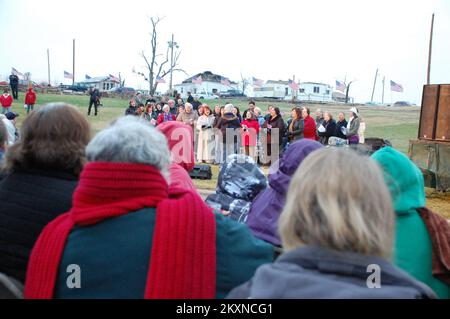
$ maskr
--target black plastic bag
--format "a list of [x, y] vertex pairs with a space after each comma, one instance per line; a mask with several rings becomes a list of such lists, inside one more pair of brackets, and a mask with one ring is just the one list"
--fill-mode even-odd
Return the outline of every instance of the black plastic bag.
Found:
[[227, 157], [227, 162], [222, 165], [219, 174], [216, 192], [226, 194], [235, 199], [240, 199], [251, 202], [259, 193], [267, 187], [267, 178], [252, 158], [248, 156], [234, 154]]

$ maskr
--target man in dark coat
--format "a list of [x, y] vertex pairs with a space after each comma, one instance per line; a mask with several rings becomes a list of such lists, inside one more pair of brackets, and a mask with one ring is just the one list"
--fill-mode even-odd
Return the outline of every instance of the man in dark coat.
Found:
[[16, 74], [12, 74], [9, 76], [10, 86], [12, 91], [13, 99], [16, 100], [18, 99], [18, 93], [19, 79], [17, 75]]
[[188, 94], [187, 102], [192, 104], [194, 102], [194, 98], [191, 93], [191, 92], [186, 93]]
[[93, 115], [97, 116], [98, 110], [98, 105], [100, 104], [100, 100], [101, 96], [99, 90], [97, 89], [91, 89], [90, 94], [90, 99], [88, 111], [88, 116], [89, 116], [91, 112], [92, 106], [94, 106], [95, 112], [95, 114]]
[[331, 136], [335, 136], [342, 139], [346, 139], [347, 138], [345, 134], [343, 132], [343, 128], [346, 128], [348, 123], [346, 121], [344, 113], [340, 112], [338, 116], [338, 121], [336, 121], [336, 124], [334, 134]]

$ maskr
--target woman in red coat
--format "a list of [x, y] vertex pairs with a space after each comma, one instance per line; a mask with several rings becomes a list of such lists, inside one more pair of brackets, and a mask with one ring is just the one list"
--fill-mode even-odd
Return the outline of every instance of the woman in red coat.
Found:
[[244, 148], [245, 155], [249, 156], [256, 160], [256, 153], [257, 137], [259, 133], [260, 126], [258, 120], [255, 115], [251, 110], [245, 112], [244, 120], [242, 123], [242, 144]]
[[315, 121], [310, 115], [310, 109], [306, 107], [302, 107], [302, 117], [304, 120], [304, 138], [314, 140], [318, 140], [317, 131], [317, 129]]
[[31, 86], [28, 90], [28, 91], [25, 98], [25, 103], [27, 110], [27, 114], [32, 110], [34, 109], [34, 106], [36, 102], [36, 94], [33, 90]]
[[13, 100], [12, 96], [8, 93], [9, 91], [10, 90], [6, 89], [4, 90], [4, 94], [0, 96], [0, 103], [2, 107], [2, 115], [11, 111], [11, 106], [13, 102]]
[[157, 119], [157, 125], [170, 121], [176, 121], [176, 117], [170, 111], [170, 106], [166, 104], [163, 108], [163, 113], [159, 114], [159, 115]]

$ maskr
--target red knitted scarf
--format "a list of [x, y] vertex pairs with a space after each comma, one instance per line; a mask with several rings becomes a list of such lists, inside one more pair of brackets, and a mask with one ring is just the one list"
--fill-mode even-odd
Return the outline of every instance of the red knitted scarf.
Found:
[[[181, 299], [214, 298], [216, 285], [216, 237], [215, 219], [213, 213], [203, 202], [197, 193], [176, 187], [169, 189], [165, 180], [158, 170], [147, 165], [116, 163], [88, 163], [82, 172], [79, 184], [73, 196], [73, 206], [71, 210], [57, 218], [45, 227], [34, 247], [28, 265], [25, 289], [25, 298], [48, 299], [53, 297], [59, 266], [67, 238], [74, 226], [83, 226], [98, 223], [105, 219], [119, 216], [148, 207], [156, 207], [156, 223], [153, 238], [153, 242], [144, 298]], [[178, 185], [177, 181], [172, 181], [172, 185]]]

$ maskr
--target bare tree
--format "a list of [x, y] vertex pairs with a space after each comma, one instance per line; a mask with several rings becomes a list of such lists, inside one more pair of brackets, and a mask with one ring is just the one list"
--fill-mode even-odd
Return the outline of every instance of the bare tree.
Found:
[[249, 81], [245, 78], [244, 77], [241, 72], [241, 77], [242, 89], [242, 93], [244, 93], [246, 88], [249, 83]]
[[123, 79], [121, 74], [119, 71], [119, 87], [123, 87], [121, 88], [125, 87], [125, 79]]
[[180, 71], [186, 73], [186, 72], [178, 67], [178, 62], [181, 52], [175, 52], [172, 64], [170, 61], [170, 48], [171, 47], [167, 46], [166, 52], [164, 60], [158, 62], [158, 58], [164, 55], [158, 53], [158, 44], [157, 40], [158, 36], [157, 29], [158, 24], [163, 20], [158, 17], [151, 17], [150, 19], [152, 27], [151, 36], [151, 51], [149, 56], [145, 55], [144, 50], [140, 54], [144, 60], [146, 64], [146, 73], [133, 71], [143, 77], [149, 84], [149, 89], [150, 95], [154, 95], [156, 91], [159, 81], [156, 79], [162, 79], [166, 76], [172, 72]]

